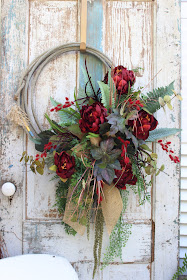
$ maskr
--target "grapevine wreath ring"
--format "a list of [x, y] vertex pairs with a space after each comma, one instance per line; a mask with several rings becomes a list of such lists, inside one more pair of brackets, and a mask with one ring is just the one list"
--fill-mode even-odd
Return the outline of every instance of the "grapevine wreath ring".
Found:
[[[40, 74], [46, 65], [54, 59], [67, 52], [80, 51], [80, 43], [71, 43], [52, 48], [39, 56], [29, 65], [23, 74], [15, 98], [20, 106], [14, 104], [7, 117], [17, 125], [23, 127], [30, 134], [30, 138], [35, 144], [35, 148], [39, 153], [34, 156], [29, 156], [25, 150], [20, 160], [30, 165], [31, 171], [43, 175], [46, 163], [51, 171], [55, 172], [53, 179], [59, 179], [56, 191], [56, 207], [63, 218], [62, 222], [67, 233], [84, 235], [85, 229], [89, 240], [90, 222], [94, 221], [95, 227], [95, 234], [93, 250], [94, 260], [93, 278], [99, 265], [100, 265], [104, 222], [109, 235], [109, 244], [104, 255], [102, 269], [118, 257], [122, 260], [122, 249], [125, 245], [131, 233], [131, 225], [125, 222], [123, 218], [127, 205], [129, 190], [133, 191], [139, 198], [140, 205], [150, 200], [151, 176], [164, 172], [164, 165], [157, 167], [157, 156], [146, 142], [156, 142], [168, 155], [171, 161], [177, 164], [181, 162], [171, 147], [172, 142], [160, 139], [180, 132], [179, 128], [157, 128], [158, 122], [153, 114], [166, 106], [172, 111], [171, 102], [173, 98], [182, 99], [174, 90], [173, 82], [168, 85], [144, 94], [142, 88], [133, 88], [136, 81], [135, 73], [140, 69], [129, 70], [121, 65], [114, 67], [112, 62], [106, 55], [94, 48], [87, 46], [85, 52], [98, 58], [106, 67], [108, 71], [102, 81], [98, 81], [99, 90], [95, 90], [85, 62], [86, 71], [82, 69], [84, 75], [85, 89], [83, 96], [74, 94], [74, 101], [70, 101], [68, 97], [65, 97], [65, 103], [61, 104], [51, 98], [51, 102], [54, 107], [49, 111], [59, 113], [60, 123], [50, 118], [46, 112], [45, 117], [50, 125], [51, 129], [43, 131], [34, 110], [33, 93]], [[86, 88], [89, 83], [90, 89]]]
[[[34, 127], [36, 124], [38, 129], [41, 133], [42, 130], [37, 117], [34, 111], [34, 108], [32, 95], [36, 85], [38, 79], [42, 71], [46, 65], [54, 59], [65, 53], [75, 51], [80, 51], [80, 43], [71, 43], [69, 44], [65, 44], [51, 49], [45, 52], [39, 56], [35, 59], [33, 61], [27, 68], [24, 72], [22, 77], [20, 81], [18, 90], [15, 96], [15, 99], [20, 99], [22, 109], [23, 109], [28, 116], [31, 130], [30, 134], [33, 138], [32, 132], [37, 135], [37, 133]], [[111, 60], [104, 54], [95, 48], [88, 46], [87, 45], [85, 53], [91, 54], [97, 58], [109, 69], [111, 68], [113, 64]], [[28, 108], [27, 104], [28, 96], [31, 96], [31, 114]], [[35, 125], [32, 124], [32, 116], [35, 122]]]

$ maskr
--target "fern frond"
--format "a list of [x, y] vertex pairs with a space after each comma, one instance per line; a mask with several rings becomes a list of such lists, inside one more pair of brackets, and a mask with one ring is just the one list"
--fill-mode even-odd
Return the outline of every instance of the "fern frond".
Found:
[[99, 86], [101, 91], [102, 103], [103, 104], [105, 108], [109, 109], [110, 107], [110, 89], [108, 85], [103, 82], [99, 81], [98, 82]]
[[116, 88], [114, 84], [113, 80], [111, 76], [111, 68], [108, 72], [108, 86], [110, 90], [109, 94], [112, 105], [112, 109], [115, 109], [115, 102], [114, 95], [116, 91]]
[[149, 136], [146, 140], [146, 142], [153, 142], [158, 139], [162, 139], [162, 138], [176, 134], [177, 132], [181, 132], [181, 129], [173, 128], [160, 128], [149, 132]]
[[169, 86], [158, 88], [159, 89], [154, 89], [153, 92], [146, 93], [148, 94], [146, 95], [142, 95], [143, 100], [144, 98], [145, 104], [145, 109], [146, 109], [151, 113], [153, 114], [154, 113], [161, 108], [161, 106], [159, 102], [159, 97], [164, 98], [165, 94], [166, 95], [172, 96], [173, 95], [174, 85], [173, 87], [174, 82], [173, 82], [168, 85]]

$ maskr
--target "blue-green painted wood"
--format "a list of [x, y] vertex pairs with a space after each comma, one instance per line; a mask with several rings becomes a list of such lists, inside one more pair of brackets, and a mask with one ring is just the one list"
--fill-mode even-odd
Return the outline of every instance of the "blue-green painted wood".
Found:
[[[102, 44], [103, 36], [102, 32], [103, 26], [103, 7], [102, 0], [93, 0], [95, 1], [88, 2], [87, 21], [87, 45], [94, 47], [101, 51], [102, 51]], [[80, 88], [84, 88], [84, 80], [83, 75], [81, 70], [81, 66], [85, 68], [85, 57], [86, 59], [89, 72], [93, 78], [96, 87], [98, 88], [97, 80], [98, 81], [102, 79], [103, 79], [103, 64], [96, 58], [91, 55], [87, 55], [81, 54], [80, 57], [80, 73], [79, 84]]]

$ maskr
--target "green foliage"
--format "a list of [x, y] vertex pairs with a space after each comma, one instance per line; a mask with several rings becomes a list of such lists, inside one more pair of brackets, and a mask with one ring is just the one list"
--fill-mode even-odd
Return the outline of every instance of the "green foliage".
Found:
[[65, 225], [64, 226], [65, 232], [69, 235], [73, 235], [74, 237], [77, 233], [72, 227], [67, 224], [63, 222], [61, 223]]
[[187, 269], [187, 255], [185, 252], [185, 256], [183, 260], [183, 264], [182, 267], [178, 267], [177, 272], [173, 275], [172, 280], [177, 280], [180, 275], [184, 275], [182, 274], [185, 273]]
[[104, 105], [105, 108], [109, 109], [110, 107], [110, 89], [108, 85], [103, 82], [99, 81], [98, 82], [101, 92], [101, 97], [102, 101], [101, 99], [103, 105]]
[[120, 188], [120, 192], [123, 204], [123, 208], [122, 213], [124, 214], [127, 208], [128, 201], [129, 191], [126, 189], [125, 191], [121, 189]]
[[173, 128], [160, 128], [149, 132], [149, 136], [146, 140], [146, 142], [153, 142], [159, 139], [163, 139], [162, 138], [176, 134], [177, 132], [181, 132], [181, 129]]
[[132, 163], [132, 168], [133, 174], [137, 177], [137, 181], [136, 186], [133, 186], [131, 187], [134, 192], [134, 193], [139, 195], [139, 201], [140, 205], [143, 205], [146, 200], [150, 202], [150, 195], [147, 191], [148, 187], [150, 186], [151, 182], [148, 183], [145, 179], [143, 174], [141, 168], [134, 159], [131, 159]]
[[106, 252], [104, 255], [102, 269], [109, 265], [110, 262], [113, 262], [116, 257], [120, 257], [121, 261], [123, 261], [122, 258], [122, 248], [125, 247], [131, 233], [131, 229], [132, 225], [130, 224], [126, 224], [124, 223], [122, 215], [121, 215], [110, 236], [109, 241], [110, 242], [108, 248], [107, 246]]
[[[73, 124], [77, 123], [77, 119], [79, 116], [78, 114], [74, 109], [70, 108], [65, 108], [58, 111], [58, 114], [60, 118], [60, 122], [63, 126], [64, 125], [68, 123], [69, 124]], [[51, 97], [50, 100], [53, 106], [57, 106], [59, 103], [60, 105], [60, 103], [56, 101]]]
[[57, 207], [60, 214], [64, 214], [66, 204], [67, 200], [67, 197], [69, 185], [69, 181], [63, 182], [60, 180], [59, 180], [56, 190], [56, 202], [55, 206]]
[[34, 161], [33, 156], [29, 156], [25, 150], [22, 154], [22, 158], [21, 156], [20, 162], [22, 162], [24, 160], [26, 166], [29, 162], [30, 166], [30, 168], [32, 172], [36, 174], [36, 172], [41, 175], [43, 175], [44, 172], [45, 162], [43, 157], [40, 162], [40, 160], [35, 160]]
[[[56, 193], [56, 202], [55, 206], [57, 207], [60, 214], [64, 214], [65, 209], [67, 200], [67, 196], [68, 192], [69, 183], [68, 181], [66, 182], [65, 183], [60, 180], [57, 186]], [[67, 224], [62, 221], [62, 223], [64, 226], [65, 232], [70, 235], [76, 235], [76, 231], [71, 227]]]
[[149, 111], [149, 112], [153, 114], [154, 113], [161, 108], [161, 104], [159, 102], [159, 98], [164, 98], [165, 94], [166, 95], [170, 96], [173, 95], [174, 85], [173, 87], [174, 82], [172, 82], [172, 83], [165, 87], [157, 88], [159, 89], [154, 89], [153, 92], [146, 93], [148, 94], [146, 96], [142, 95], [143, 100], [144, 98], [145, 104], [145, 109]]
[[48, 143], [50, 138], [55, 135], [54, 133], [48, 130], [45, 130], [38, 134], [39, 140], [40, 138], [40, 143], [38, 139], [38, 141], [35, 145], [35, 149], [40, 152], [43, 152], [44, 150], [44, 146]]

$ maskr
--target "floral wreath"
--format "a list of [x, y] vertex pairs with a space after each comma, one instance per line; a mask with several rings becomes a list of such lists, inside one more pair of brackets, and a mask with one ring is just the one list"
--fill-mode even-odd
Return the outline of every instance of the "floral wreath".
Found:
[[[126, 208], [128, 197], [128, 190], [132, 189], [139, 197], [140, 205], [150, 199], [149, 188], [151, 184], [150, 175], [157, 175], [164, 170], [164, 165], [157, 167], [157, 154], [152, 152], [148, 142], [156, 142], [168, 155], [172, 162], [179, 164], [180, 160], [171, 147], [171, 142], [160, 139], [181, 131], [175, 128], [158, 128], [158, 122], [153, 115], [158, 110], [167, 106], [172, 109], [171, 100], [175, 97], [182, 101], [181, 96], [174, 91], [173, 83], [144, 94], [141, 88], [135, 89], [136, 78], [135, 73], [140, 69], [130, 70], [120, 65], [109, 70], [102, 81], [97, 81], [100, 89], [96, 90], [85, 61], [85, 69], [82, 69], [85, 79], [85, 89], [74, 94], [74, 100], [70, 100], [66, 96], [64, 105], [50, 98], [53, 108], [49, 111], [57, 113], [61, 119], [59, 123], [44, 114], [50, 125], [50, 130], [41, 131], [35, 138], [30, 129], [29, 119], [23, 110], [15, 106], [11, 109], [8, 117], [24, 127], [30, 134], [38, 152], [35, 157], [27, 155], [26, 150], [22, 155], [21, 161], [24, 159], [34, 173], [44, 174], [44, 168], [46, 163], [50, 170], [55, 173], [54, 179], [58, 180], [56, 192], [56, 205], [60, 214], [63, 214], [63, 223], [68, 234], [79, 234], [83, 235], [86, 229], [88, 239], [90, 231], [90, 223], [95, 222], [95, 238], [93, 250], [94, 260], [93, 278], [100, 263], [104, 222], [110, 237], [110, 242], [103, 259], [102, 269], [117, 257], [122, 258], [122, 249], [126, 244], [130, 234], [131, 225], [125, 223], [122, 216]], [[25, 85], [20, 87], [22, 92]]]

